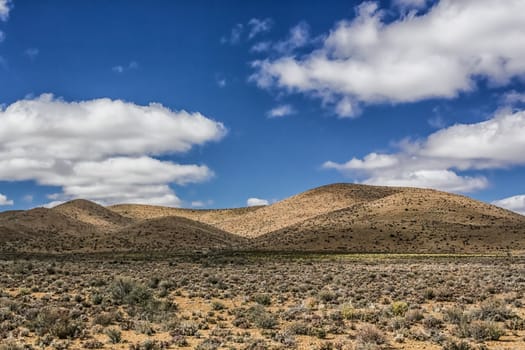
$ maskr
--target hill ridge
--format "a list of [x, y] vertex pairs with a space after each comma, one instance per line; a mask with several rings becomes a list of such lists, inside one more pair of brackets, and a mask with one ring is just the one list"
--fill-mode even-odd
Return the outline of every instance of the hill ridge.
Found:
[[250, 250], [372, 252], [502, 252], [508, 250], [525, 251], [525, 216], [464, 196], [436, 190], [407, 187], [388, 187], [357, 184], [335, 183], [308, 190], [267, 206], [225, 209], [186, 209], [146, 205], [122, 204], [105, 207], [91, 201], [80, 199], [67, 202], [50, 209], [38, 208], [25, 211], [9, 211], [0, 213], [0, 251], [82, 251], [181, 251], [209, 249], [218, 250]]

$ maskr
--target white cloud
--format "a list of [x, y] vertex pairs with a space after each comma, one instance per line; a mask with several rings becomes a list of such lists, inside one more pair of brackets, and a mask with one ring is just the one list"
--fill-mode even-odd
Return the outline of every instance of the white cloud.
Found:
[[195, 200], [197, 201], [193, 201], [190, 203], [191, 207], [198, 208], [200, 208], [212, 205], [215, 202], [212, 200], [203, 201], [201, 200]]
[[134, 70], [138, 69], [139, 67], [138, 63], [135, 61], [131, 61], [129, 64], [125, 65], [117, 65], [112, 67], [112, 71], [116, 73], [123, 73], [127, 71]]
[[9, 13], [11, 9], [11, 0], [0, 0], [0, 20], [5, 21], [9, 18]]
[[391, 154], [370, 153], [362, 159], [354, 158], [345, 163], [338, 163], [330, 161], [323, 163], [324, 168], [337, 170], [345, 174], [363, 178], [362, 183], [382, 185], [428, 187], [457, 192], [468, 192], [488, 187], [488, 182], [486, 178], [480, 175], [468, 176], [460, 175], [459, 172], [486, 169], [504, 168], [512, 166], [525, 164], [525, 111], [502, 110], [498, 112], [489, 120], [472, 124], [458, 124], [438, 131], [430, 135], [424, 140], [402, 143], [400, 152]]
[[[253, 62], [255, 72], [250, 78], [263, 88], [277, 88], [321, 98], [324, 104], [340, 105], [339, 111], [346, 115], [355, 108], [349, 105], [412, 102], [432, 98], [452, 98], [461, 93], [476, 89], [478, 79], [485, 79], [492, 85], [506, 85], [512, 78], [525, 78], [525, 45], [519, 45], [525, 35], [525, 22], [522, 17], [525, 12], [525, 2], [520, 0], [499, 1], [493, 0], [442, 0], [423, 14], [402, 17], [392, 22], [383, 22], [383, 13], [375, 2], [366, 2], [358, 6], [355, 19], [341, 21], [326, 35], [320, 47], [302, 56], [286, 54], [274, 59], [270, 58]], [[346, 98], [344, 105], [338, 104]]]
[[10, 181], [34, 180], [41, 184], [61, 187], [63, 192], [51, 199], [60, 201], [75, 198], [86, 198], [106, 204], [121, 202], [136, 202], [169, 205], [180, 205], [180, 200], [173, 191], [169, 184], [183, 185], [205, 181], [213, 176], [213, 172], [204, 165], [182, 165], [152, 157], [159, 155], [186, 152], [194, 146], [221, 139], [226, 133], [225, 126], [198, 113], [190, 113], [183, 111], [173, 111], [155, 102], [145, 107], [119, 100], [101, 99], [77, 102], [68, 102], [55, 98], [51, 95], [43, 95], [36, 98], [17, 101], [0, 112], [0, 179]]
[[310, 41], [309, 25], [305, 22], [300, 22], [299, 24], [291, 28], [288, 36], [285, 40], [275, 43], [273, 47], [275, 50], [283, 54], [288, 54], [292, 53], [296, 49], [307, 45]]
[[422, 9], [426, 7], [429, 0], [394, 0], [393, 3], [396, 6], [406, 11], [406, 10], [410, 10], [414, 9], [417, 10]]
[[27, 194], [29, 195], [25, 195], [23, 198], [23, 201], [28, 203], [32, 203], [34, 199], [34, 196], [30, 194]]
[[67, 201], [53, 201], [46, 203], [41, 206], [41, 207], [48, 208], [52, 208], [65, 203]]
[[514, 196], [498, 200], [491, 202], [495, 205], [516, 212], [520, 214], [525, 215], [525, 195], [517, 195], [515, 196]]
[[239, 43], [241, 38], [241, 36], [244, 30], [244, 25], [240, 23], [238, 23], [232, 28], [230, 33], [229, 36], [225, 36], [221, 37], [221, 40], [220, 40], [222, 44], [229, 44], [234, 45]]
[[14, 204], [14, 202], [13, 200], [9, 200], [5, 195], [1, 194], [0, 195], [0, 206], [5, 206], [9, 205], [9, 206]]
[[250, 51], [258, 53], [268, 51], [271, 49], [272, 45], [273, 44], [269, 41], [262, 41], [264, 42], [259, 42], [255, 44], [251, 47]]
[[283, 117], [289, 115], [295, 114], [296, 112], [292, 105], [286, 104], [285, 105], [281, 105], [274, 108], [267, 112], [268, 119], [269, 118], [276, 118]]
[[265, 199], [263, 199], [252, 197], [253, 198], [248, 198], [247, 202], [247, 206], [264, 206], [269, 205], [269, 201]]
[[502, 103], [506, 105], [510, 105], [511, 106], [516, 104], [525, 103], [525, 93], [518, 92], [514, 90], [504, 94], [501, 99]]
[[398, 165], [398, 160], [396, 156], [383, 154], [370, 153], [362, 160], [354, 158], [344, 164], [340, 164], [328, 161], [324, 165], [325, 168], [329, 168], [339, 170], [372, 170], [391, 167]]
[[248, 35], [248, 39], [251, 39], [261, 33], [268, 32], [271, 28], [273, 24], [273, 21], [269, 18], [263, 19], [253, 18], [249, 20], [248, 25], [250, 28], [250, 30]]

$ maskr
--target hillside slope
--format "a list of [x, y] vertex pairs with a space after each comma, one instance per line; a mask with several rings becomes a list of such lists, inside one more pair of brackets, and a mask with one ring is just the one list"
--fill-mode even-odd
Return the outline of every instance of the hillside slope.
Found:
[[84, 200], [75, 200], [50, 209], [40, 208], [24, 211], [11, 211], [0, 213], [0, 252], [149, 252], [160, 251], [172, 253], [205, 250], [320, 251], [408, 253], [474, 253], [516, 251], [525, 251], [525, 217], [515, 213], [463, 196], [427, 189], [386, 187], [348, 184], [333, 184], [309, 190], [268, 206], [232, 209], [198, 210], [127, 204], [106, 207]]
[[120, 250], [140, 251], [144, 252], [151, 251], [162, 251], [179, 252], [203, 250], [216, 249], [233, 249], [245, 246], [247, 242], [245, 238], [228, 233], [209, 225], [182, 217], [169, 216], [141, 221], [117, 231], [98, 245], [98, 249], [109, 250], [115, 249]]
[[261, 236], [249, 243], [252, 248], [268, 250], [329, 251], [417, 253], [460, 252], [475, 253], [525, 249], [525, 217], [503, 209], [462, 196], [431, 190], [408, 188], [399, 188], [397, 193], [364, 203], [359, 203], [344, 209], [333, 211]]
[[94, 225], [76, 220], [51, 209], [41, 208], [37, 208], [25, 211], [11, 211], [0, 213], [0, 241], [3, 241], [0, 251], [50, 252], [56, 252], [68, 250], [81, 250], [86, 246], [87, 242], [99, 234], [98, 230]]
[[81, 199], [77, 199], [57, 206], [51, 209], [52, 211], [57, 212], [74, 220], [77, 220], [84, 223], [93, 225], [94, 226], [101, 230], [112, 230], [123, 227], [132, 223], [132, 219], [122, 216], [115, 212], [93, 202]]

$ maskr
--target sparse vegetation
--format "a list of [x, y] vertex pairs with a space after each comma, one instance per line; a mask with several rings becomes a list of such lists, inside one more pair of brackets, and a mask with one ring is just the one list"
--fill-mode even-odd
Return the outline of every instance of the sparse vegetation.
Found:
[[[180, 347], [206, 349], [288, 349], [300, 348], [323, 349], [417, 349], [427, 345], [446, 350], [478, 350], [495, 346], [510, 347], [523, 341], [525, 334], [525, 279], [521, 278], [525, 260], [519, 257], [417, 257], [306, 255], [197, 255], [150, 258], [133, 256], [86, 257], [79, 261], [70, 258], [46, 260], [0, 260], [0, 349], [81, 349], [172, 349]], [[435, 291], [447, 287], [447, 301], [427, 297], [429, 288]], [[47, 273], [52, 263], [54, 274]]]

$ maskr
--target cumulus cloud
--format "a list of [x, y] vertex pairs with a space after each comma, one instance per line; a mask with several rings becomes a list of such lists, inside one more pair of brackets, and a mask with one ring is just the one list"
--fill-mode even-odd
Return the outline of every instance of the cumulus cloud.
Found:
[[525, 215], [525, 195], [517, 195], [515, 196], [514, 196], [498, 200], [492, 202], [492, 204], [518, 213], [524, 215]]
[[1, 194], [0, 195], [0, 206], [14, 205], [14, 201], [13, 200], [9, 200], [5, 195]]
[[525, 36], [525, 22], [522, 15], [525, 11], [525, 2], [520, 0], [499, 1], [493, 0], [442, 0], [424, 13], [405, 16], [393, 21], [384, 22], [384, 13], [375, 2], [366, 2], [358, 6], [356, 18], [341, 21], [325, 36], [320, 46], [301, 56], [286, 54], [253, 62], [254, 74], [250, 77], [260, 88], [274, 88], [321, 98], [324, 105], [340, 106], [335, 112], [345, 116], [358, 109], [354, 105], [365, 104], [413, 102], [431, 98], [454, 98], [460, 93], [475, 90], [479, 79], [484, 79], [491, 85], [505, 85], [515, 78], [523, 78], [525, 74], [525, 46], [516, 44]]
[[525, 93], [521, 92], [518, 92], [514, 90], [506, 93], [502, 96], [501, 101], [504, 105], [507, 105], [512, 106], [518, 104], [525, 104]]
[[422, 9], [426, 7], [429, 0], [394, 0], [393, 2], [394, 6], [395, 6], [405, 11], [412, 10], [417, 10]]
[[299, 24], [291, 28], [288, 36], [285, 40], [277, 42], [274, 46], [275, 50], [281, 53], [291, 53], [296, 49], [304, 46], [309, 43], [310, 39], [309, 27], [306, 22], [300, 22]]
[[0, 20], [5, 21], [9, 18], [9, 13], [11, 9], [11, 0], [0, 0]]
[[62, 193], [52, 199], [60, 201], [76, 198], [87, 198], [105, 204], [124, 202], [135, 202], [168, 205], [180, 205], [180, 200], [171, 188], [171, 184], [183, 185], [205, 181], [213, 176], [213, 172], [204, 165], [182, 165], [169, 161], [156, 159], [154, 156], [186, 152], [196, 145], [202, 145], [207, 142], [220, 140], [227, 132], [223, 125], [200, 114], [183, 111], [175, 111], [155, 103], [143, 106], [119, 100], [99, 99], [76, 102], [67, 102], [47, 94], [36, 98], [17, 101], [0, 112], [0, 179], [10, 181], [35, 180], [38, 184], [62, 187]]
[[297, 113], [296, 112], [292, 105], [286, 104], [285, 105], [281, 105], [274, 108], [267, 112], [268, 119], [269, 118], [278, 118], [293, 114]]
[[525, 164], [525, 111], [502, 110], [498, 112], [489, 120], [471, 124], [457, 124], [433, 133], [423, 140], [415, 141], [406, 141], [402, 143], [400, 152], [389, 154], [370, 153], [362, 159], [354, 158], [344, 163], [328, 161], [323, 164], [324, 168], [337, 170], [347, 175], [353, 175], [364, 179], [362, 183], [382, 185], [426, 187], [456, 192], [469, 192], [487, 187], [488, 183], [487, 179], [481, 175], [467, 176], [459, 172], [487, 169], [505, 168]]
[[248, 25], [250, 29], [248, 35], [248, 39], [251, 39], [258, 35], [258, 34], [270, 31], [271, 28], [273, 24], [273, 22], [270, 18], [260, 19], [257, 18], [253, 18], [249, 20]]
[[269, 201], [265, 199], [263, 199], [252, 197], [253, 198], [248, 198], [247, 202], [247, 206], [264, 206], [269, 205]]

